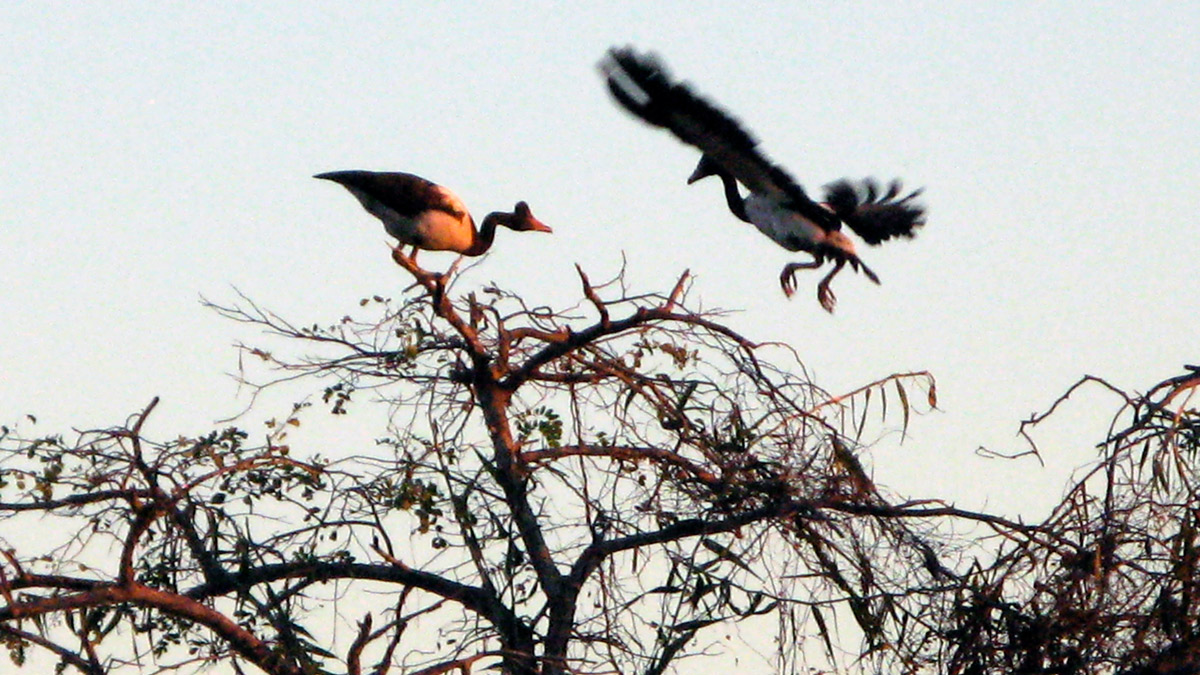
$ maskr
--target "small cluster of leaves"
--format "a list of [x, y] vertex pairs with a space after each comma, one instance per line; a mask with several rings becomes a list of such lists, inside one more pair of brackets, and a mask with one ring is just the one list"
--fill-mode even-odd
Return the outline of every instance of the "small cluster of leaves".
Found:
[[141, 612], [141, 620], [134, 625], [135, 633], [145, 635], [150, 642], [152, 653], [156, 656], [163, 656], [175, 647], [186, 644], [192, 644], [204, 632], [190, 622], [161, 612], [147, 610]]
[[387, 478], [376, 482], [375, 488], [381, 491], [380, 497], [387, 507], [413, 513], [419, 519], [419, 532], [427, 533], [443, 515], [441, 505], [444, 499], [438, 484], [430, 480], [408, 475], [402, 474], [395, 479]]
[[644, 358], [659, 353], [667, 355], [676, 370], [684, 370], [699, 359], [699, 350], [680, 346], [673, 341], [663, 340], [656, 342], [641, 340], [634, 344], [630, 350], [631, 361], [630, 366], [635, 369], [642, 369]]
[[520, 443], [524, 444], [535, 434], [540, 435], [547, 447], [552, 448], [558, 448], [562, 446], [563, 428], [562, 420], [556, 411], [545, 406], [541, 406], [527, 411], [521, 411], [515, 418]]
[[259, 468], [227, 474], [219, 483], [219, 492], [213, 496], [212, 503], [222, 503], [227, 499], [226, 495], [233, 494], [239, 495], [242, 502], [248, 506], [261, 499], [270, 498], [276, 501], [284, 501], [292, 497], [297, 497], [305, 501], [311, 501], [324, 486], [319, 473], [305, 470], [289, 465]]
[[345, 415], [348, 411], [346, 406], [351, 402], [351, 398], [354, 392], [354, 387], [347, 383], [338, 383], [324, 389], [322, 399], [327, 405], [332, 401], [330, 413], [334, 415]]
[[55, 489], [63, 476], [65, 469], [64, 461], [70, 457], [62, 436], [53, 435], [30, 440], [23, 450], [24, 459], [31, 460], [31, 464], [24, 467], [0, 469], [0, 489], [12, 487], [36, 500], [46, 501], [53, 498]]
[[13, 664], [19, 667], [24, 666], [28, 657], [27, 648], [29, 642], [13, 634], [7, 633], [3, 637], [4, 645]]
[[191, 445], [190, 452], [192, 460], [210, 459], [216, 466], [223, 466], [226, 457], [239, 456], [248, 437], [248, 433], [236, 427], [227, 427], [221, 430], [215, 430], [195, 440]]

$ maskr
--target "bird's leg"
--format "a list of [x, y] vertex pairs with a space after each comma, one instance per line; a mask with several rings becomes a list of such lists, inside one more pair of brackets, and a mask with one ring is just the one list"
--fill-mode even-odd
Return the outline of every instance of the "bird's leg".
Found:
[[406, 293], [415, 287], [422, 286], [430, 292], [434, 304], [439, 305], [444, 297], [446, 281], [457, 265], [457, 263], [445, 274], [424, 270], [415, 264], [415, 247], [412, 257], [405, 254], [403, 245], [398, 245], [392, 249], [392, 257], [395, 262], [413, 275], [416, 280], [413, 284], [405, 288], [403, 292]]
[[817, 289], [817, 296], [820, 304], [828, 313], [833, 313], [836, 302], [836, 297], [830, 288], [830, 283], [835, 275], [839, 273], [846, 263], [845, 259], [838, 258], [834, 268], [819, 282]]
[[813, 254], [814, 259], [810, 262], [804, 263], [791, 263], [785, 266], [782, 271], [780, 277], [781, 288], [789, 299], [796, 289], [795, 274], [798, 270], [805, 269], [815, 269], [820, 267], [824, 261], [824, 257]]
[[397, 264], [403, 267], [409, 267], [404, 263], [412, 263], [411, 258], [405, 254], [403, 245], [398, 245], [392, 248], [392, 258]]

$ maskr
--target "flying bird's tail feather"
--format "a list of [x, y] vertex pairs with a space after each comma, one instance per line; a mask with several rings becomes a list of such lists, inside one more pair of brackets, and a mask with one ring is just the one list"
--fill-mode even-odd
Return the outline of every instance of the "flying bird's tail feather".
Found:
[[857, 182], [843, 179], [826, 186], [825, 202], [841, 220], [870, 245], [876, 245], [893, 237], [914, 238], [917, 229], [925, 224], [925, 208], [915, 200], [923, 190], [918, 189], [901, 198], [902, 186], [899, 180], [893, 180], [882, 193], [875, 179], [868, 178]]

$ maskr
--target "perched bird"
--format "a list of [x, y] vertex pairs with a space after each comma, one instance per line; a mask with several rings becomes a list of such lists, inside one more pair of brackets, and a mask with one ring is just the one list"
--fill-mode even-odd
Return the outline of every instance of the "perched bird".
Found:
[[[840, 230], [844, 223], [871, 246], [895, 237], [912, 237], [924, 223], [924, 208], [914, 201], [920, 190], [901, 196], [901, 182], [893, 180], [883, 192], [871, 178], [858, 182], [842, 179], [826, 187], [825, 204], [815, 203], [784, 169], [772, 163], [758, 148], [758, 141], [734, 118], [681, 83], [674, 83], [659, 60], [627, 48], [612, 48], [600, 66], [614, 99], [631, 113], [650, 124], [670, 130], [679, 139], [701, 150], [702, 156], [688, 183], [713, 175], [721, 179], [728, 206], [736, 217], [749, 223], [785, 249], [810, 253], [813, 261], [786, 265], [779, 278], [783, 290], [789, 298], [795, 290], [797, 270], [819, 268], [828, 259], [836, 265], [818, 284], [817, 295], [821, 306], [831, 313], [837, 301], [829, 282], [848, 263], [878, 285], [878, 276], [859, 259], [852, 239]], [[737, 183], [750, 190], [744, 198]]]
[[460, 199], [451, 190], [409, 173], [350, 170], [322, 173], [313, 177], [339, 183], [352, 193], [367, 211], [381, 220], [389, 234], [399, 240], [399, 245], [413, 245], [413, 257], [418, 250], [453, 251], [468, 256], [480, 256], [492, 246], [497, 225], [517, 231], [553, 232], [550, 228], [534, 217], [528, 205], [523, 201], [517, 203], [513, 212], [494, 212], [487, 215], [479, 229]]

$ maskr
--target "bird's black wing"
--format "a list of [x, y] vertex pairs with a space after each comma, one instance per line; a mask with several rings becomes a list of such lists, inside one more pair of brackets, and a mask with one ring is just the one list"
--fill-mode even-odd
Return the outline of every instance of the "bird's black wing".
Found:
[[914, 238], [917, 229], [925, 224], [925, 208], [914, 200], [921, 192], [920, 188], [901, 198], [902, 187], [899, 180], [893, 180], [882, 193], [877, 182], [869, 178], [857, 182], [843, 179], [826, 186], [825, 202], [842, 221], [868, 244], [876, 245], [893, 237]]
[[638, 54], [630, 47], [610, 49], [600, 66], [612, 95], [621, 106], [647, 123], [668, 129], [681, 140], [699, 149], [752, 192], [767, 196], [789, 206], [816, 223], [836, 225], [828, 212], [813, 201], [785, 170], [771, 162], [758, 148], [758, 142], [736, 119], [690, 89], [686, 84], [673, 82], [665, 67], [654, 56]]
[[444, 187], [416, 175], [400, 172], [377, 172], [357, 170], [346, 170], [319, 174], [314, 177], [339, 183], [356, 194], [362, 194], [405, 217], [412, 218], [425, 211], [440, 210], [460, 218], [466, 215], [465, 207], [455, 195]]

